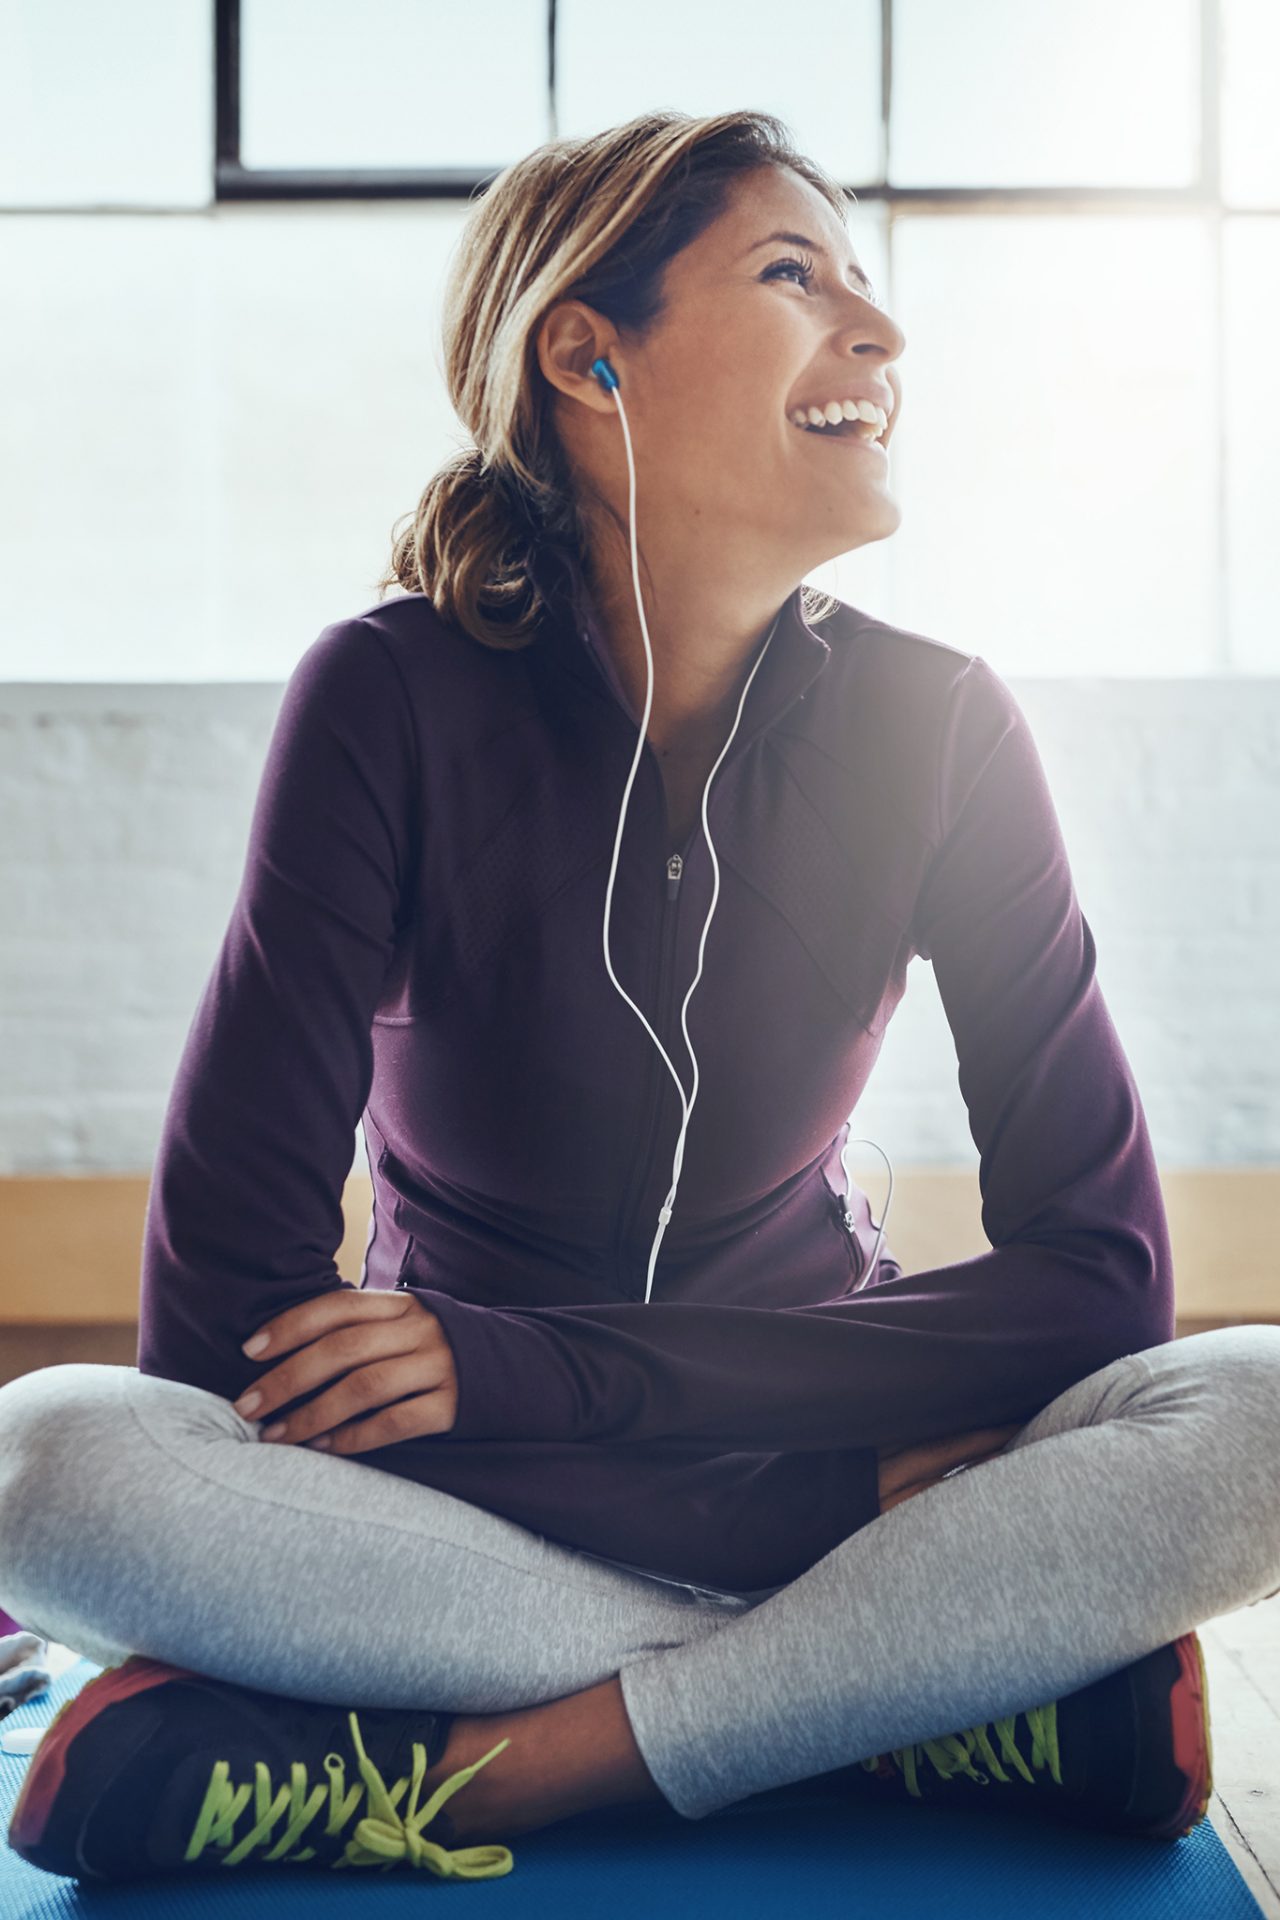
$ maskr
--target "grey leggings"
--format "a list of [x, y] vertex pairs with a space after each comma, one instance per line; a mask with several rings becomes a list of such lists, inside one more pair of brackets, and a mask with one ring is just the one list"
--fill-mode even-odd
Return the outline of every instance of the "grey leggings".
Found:
[[215, 1394], [120, 1367], [64, 1363], [0, 1386], [0, 1603], [24, 1625], [107, 1666], [135, 1651], [270, 1692], [326, 1702], [487, 1713], [548, 1701], [617, 1675], [636, 1742], [659, 1791], [678, 1813], [697, 1820], [743, 1797], [1063, 1696], [1215, 1617], [1280, 1590], [1280, 1326], [1253, 1324], [1200, 1333], [1114, 1361], [1057, 1396], [994, 1457], [929, 1488], [862, 1527], [796, 1580], [760, 1598], [686, 1587], [553, 1543], [487, 1510], [348, 1458], [258, 1442], [258, 1428]]

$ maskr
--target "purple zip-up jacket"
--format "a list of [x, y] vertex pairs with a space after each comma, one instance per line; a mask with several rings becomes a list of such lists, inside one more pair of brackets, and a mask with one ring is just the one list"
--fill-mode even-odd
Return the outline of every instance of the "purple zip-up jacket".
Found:
[[[614, 671], [580, 569], [527, 649], [500, 653], [441, 619], [423, 594], [396, 597], [323, 629], [289, 677], [257, 795], [241, 888], [177, 1067], [150, 1191], [142, 1257], [138, 1368], [234, 1398], [270, 1366], [239, 1351], [248, 1335], [291, 1305], [340, 1286], [341, 1197], [362, 1120], [374, 1197], [361, 1284], [407, 1288], [438, 1317], [456, 1358], [455, 1427], [352, 1457], [480, 1505], [558, 1543], [698, 1584], [749, 1592], [790, 1582], [879, 1512], [877, 1450], [1022, 1421], [1092, 1370], [1174, 1337], [1172, 1259], [1160, 1186], [1140, 1097], [1095, 976], [1095, 954], [1037, 749], [1013, 692], [985, 660], [846, 606], [811, 627], [797, 587], [786, 604], [707, 802], [721, 886], [688, 1019], [701, 1075], [677, 1195], [646, 1303], [647, 1265], [682, 1117], [671, 1075], [603, 964], [602, 914], [619, 810], [641, 720]], [[876, 1233], [867, 1196], [853, 1187], [845, 1226], [840, 1150], [916, 954], [933, 962], [979, 1160], [986, 1252], [907, 1276], [887, 1245], [868, 1273]], [[646, 742], [628, 808], [609, 927], [613, 967], [693, 1089], [680, 1019], [714, 882], [703, 830], [672, 847], [657, 757]]]

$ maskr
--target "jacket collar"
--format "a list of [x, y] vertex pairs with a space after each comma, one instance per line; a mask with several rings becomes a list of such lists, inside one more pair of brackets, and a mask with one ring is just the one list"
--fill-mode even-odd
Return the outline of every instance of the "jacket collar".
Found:
[[[529, 566], [550, 607], [535, 644], [596, 693], [604, 689], [635, 729], [640, 725], [640, 712], [634, 710], [623, 689], [603, 634], [591, 591], [579, 560], [559, 545], [536, 548]], [[804, 614], [801, 586], [797, 585], [780, 608], [777, 626], [746, 699], [737, 744], [770, 726], [799, 699], [827, 665], [833, 649]]]

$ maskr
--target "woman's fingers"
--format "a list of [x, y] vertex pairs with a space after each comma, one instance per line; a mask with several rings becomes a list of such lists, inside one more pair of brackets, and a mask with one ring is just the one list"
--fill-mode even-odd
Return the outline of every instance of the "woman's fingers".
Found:
[[[412, 1435], [443, 1432], [451, 1428], [456, 1412], [456, 1398], [449, 1391], [444, 1369], [425, 1369], [422, 1354], [412, 1352], [378, 1359], [347, 1374], [281, 1422], [282, 1431], [273, 1438], [273, 1444], [304, 1444], [322, 1435], [330, 1437], [332, 1451], [361, 1451]], [[353, 1446], [345, 1429], [368, 1414], [376, 1414], [378, 1437]], [[269, 1427], [259, 1437], [268, 1439]]]
[[940, 1482], [949, 1475], [996, 1457], [1001, 1448], [994, 1448], [989, 1452], [971, 1457], [927, 1478], [905, 1484], [898, 1484], [890, 1488], [882, 1475], [880, 1498], [880, 1512], [884, 1513], [900, 1502], [911, 1497]]
[[[457, 1417], [457, 1385], [453, 1351], [438, 1317], [411, 1293], [351, 1288], [343, 1285], [291, 1307], [263, 1325], [243, 1346], [264, 1364], [284, 1355], [232, 1403], [243, 1418], [259, 1422], [259, 1439], [273, 1443], [319, 1444], [333, 1452], [364, 1452], [405, 1438], [451, 1431]], [[309, 1393], [315, 1396], [280, 1419], [276, 1413]]]
[[233, 1403], [244, 1418], [268, 1422], [276, 1410], [329, 1381], [368, 1364], [419, 1350], [423, 1341], [420, 1316], [405, 1312], [390, 1316], [375, 1313], [320, 1333], [261, 1376]]
[[925, 1486], [934, 1484], [957, 1467], [994, 1457], [1020, 1429], [1019, 1422], [1007, 1426], [983, 1428], [880, 1455], [880, 1491], [882, 1511], [910, 1492], [922, 1491]]
[[304, 1444], [332, 1453], [346, 1455], [361, 1454], [411, 1438], [441, 1435], [451, 1430], [456, 1416], [456, 1396], [447, 1385], [427, 1393], [411, 1396], [382, 1407], [369, 1418], [348, 1421]]
[[355, 1288], [343, 1283], [300, 1301], [262, 1324], [241, 1349], [248, 1355], [263, 1362], [311, 1342], [345, 1324], [363, 1324], [376, 1318], [395, 1319], [407, 1315], [409, 1307], [420, 1304], [410, 1295], [386, 1289]]
[[907, 1454], [925, 1454], [933, 1452], [940, 1458], [950, 1455], [958, 1459], [964, 1457], [966, 1452], [1001, 1445], [1020, 1429], [1020, 1422], [1009, 1425], [984, 1427], [898, 1448], [880, 1449], [881, 1460], [888, 1460]]

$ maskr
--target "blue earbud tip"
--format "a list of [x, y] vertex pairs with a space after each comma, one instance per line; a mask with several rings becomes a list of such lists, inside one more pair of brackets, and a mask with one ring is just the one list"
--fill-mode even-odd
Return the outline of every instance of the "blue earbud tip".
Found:
[[591, 371], [606, 392], [611, 391], [620, 386], [615, 372], [607, 358], [599, 357], [592, 364]]

